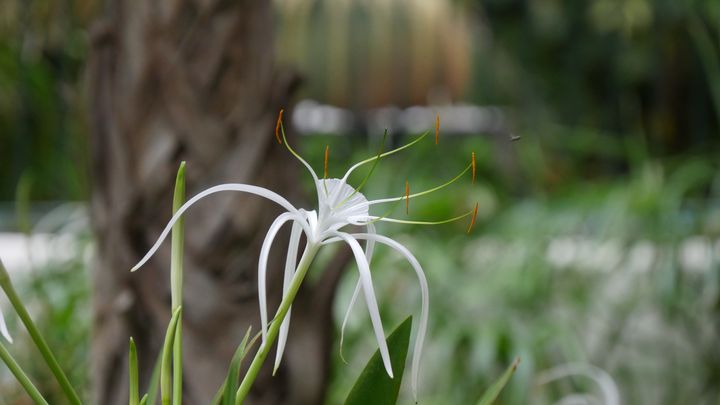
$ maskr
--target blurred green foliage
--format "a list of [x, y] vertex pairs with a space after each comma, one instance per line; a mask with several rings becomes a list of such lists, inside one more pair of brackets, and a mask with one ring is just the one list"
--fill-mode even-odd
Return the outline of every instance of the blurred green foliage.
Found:
[[24, 176], [33, 179], [32, 197], [36, 200], [79, 200], [87, 197], [87, 168], [85, 162], [88, 153], [81, 92], [81, 78], [88, 45], [86, 28], [94, 2], [89, 0], [65, 1], [28, 1], [11, 0], [0, 3], [0, 174], [0, 200], [11, 200], [19, 179]]
[[[92, 237], [84, 210], [73, 204], [64, 204], [47, 213], [28, 230], [26, 241], [30, 268], [10, 268], [11, 276], [21, 298], [72, 384], [82, 396], [87, 392], [89, 374], [90, 334], [92, 315], [90, 292], [89, 260], [92, 247]], [[50, 404], [65, 403], [67, 398], [19, 320], [3, 299], [3, 309], [15, 342], [8, 346], [13, 355]], [[6, 368], [0, 366], [0, 404], [26, 404], [27, 396], [19, 385], [9, 376]]]
[[645, 137], [650, 152], [665, 155], [690, 150], [697, 151], [710, 146], [718, 148], [720, 111], [720, 4], [713, 0], [685, 1], [659, 0], [594, 0], [588, 1], [554, 0], [521, 1], [517, 0], [486, 0], [476, 2], [473, 7], [481, 18], [483, 29], [473, 72], [474, 82], [468, 98], [477, 102], [503, 105], [518, 111], [515, 119], [525, 127], [536, 127], [540, 123], [557, 123], [571, 127], [590, 128], [617, 137]]
[[[421, 190], [449, 179], [467, 163], [469, 150], [478, 153], [478, 182], [471, 186], [469, 177], [446, 190], [411, 201], [409, 217], [400, 206], [391, 216], [423, 220], [444, 218], [468, 209], [478, 200], [480, 207], [475, 231], [467, 237], [466, 222], [430, 227], [383, 224], [380, 232], [392, 234], [414, 252], [426, 270], [431, 291], [431, 324], [421, 376], [421, 404], [473, 403], [517, 355], [523, 361], [500, 400], [504, 404], [550, 404], [573, 392], [593, 392], [597, 388], [582, 379], [567, 379], [537, 387], [535, 378], [540, 372], [565, 363], [588, 363], [602, 368], [616, 380], [624, 403], [643, 404], [718, 403], [720, 387], [716, 384], [720, 362], [715, 345], [720, 336], [720, 175], [718, 161], [690, 156], [667, 161], [647, 160], [632, 164], [628, 150], [628, 174], [549, 185], [543, 173], [544, 163], [554, 156], [552, 147], [522, 140], [513, 144], [516, 155], [538, 154], [537, 164], [527, 163], [519, 170], [526, 192], [517, 192], [515, 186], [497, 180], [505, 176], [492, 160], [494, 145], [486, 139], [442, 139], [438, 147], [429, 141], [399, 156], [382, 160], [363, 192], [370, 197], [402, 195], [406, 177], [414, 190]], [[392, 324], [419, 310], [419, 294], [414, 274], [400, 256], [380, 248], [373, 263], [374, 279], [385, 324]], [[333, 358], [336, 370], [328, 403], [336, 403], [351, 384], [349, 368], [358, 368], [373, 346], [366, 317], [351, 317], [343, 351], [350, 365], [341, 364], [337, 347]], [[338, 138], [313, 138], [304, 145], [312, 165], [321, 167], [325, 142], [333, 145], [329, 176], [340, 176], [347, 163], [372, 154], [376, 146], [349, 145]], [[336, 319], [339, 325], [356, 280], [352, 267], [340, 290]], [[350, 154], [350, 149], [367, 152]]]

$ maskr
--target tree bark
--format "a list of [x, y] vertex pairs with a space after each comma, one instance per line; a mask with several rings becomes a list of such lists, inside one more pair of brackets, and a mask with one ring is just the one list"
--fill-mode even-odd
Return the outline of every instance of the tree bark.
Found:
[[[128, 271], [149, 248], [171, 216], [173, 179], [180, 160], [185, 160], [188, 196], [215, 184], [227, 182], [250, 183], [271, 188], [297, 201], [296, 167], [286, 151], [274, 141], [275, 118], [298, 80], [291, 74], [284, 74], [274, 66], [271, 2], [260, 0], [231, 1], [215, 0], [110, 1], [93, 30], [91, 55], [88, 67], [93, 181], [91, 213], [97, 240], [97, 265], [94, 272], [94, 322], [92, 354], [92, 404], [114, 405], [127, 403], [127, 348], [130, 335], [137, 341], [140, 360], [141, 389], [146, 389], [170, 314], [169, 277], [169, 241], [138, 273]], [[249, 325], [259, 331], [256, 279], [257, 254], [266, 229], [280, 209], [258, 198], [236, 194], [219, 194], [197, 204], [186, 216], [184, 331], [184, 404], [208, 404], [223, 380], [233, 353]], [[321, 404], [328, 370], [332, 294], [341, 266], [325, 273], [316, 286], [304, 286], [294, 308], [291, 331], [283, 366], [276, 377], [270, 379], [271, 364], [265, 367], [248, 401], [253, 404]], [[281, 255], [273, 253], [268, 275], [270, 313], [277, 306], [281, 291]], [[286, 248], [279, 237], [276, 249]]]

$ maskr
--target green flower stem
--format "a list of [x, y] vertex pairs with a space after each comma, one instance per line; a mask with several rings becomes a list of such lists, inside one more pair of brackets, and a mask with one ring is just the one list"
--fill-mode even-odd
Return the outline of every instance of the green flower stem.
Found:
[[308, 270], [320, 247], [319, 244], [309, 243], [306, 247], [286, 295], [281, 302], [275, 316], [268, 329], [267, 337], [265, 342], [261, 344], [237, 392], [236, 396], [235, 405], [240, 405], [248, 395], [251, 387], [255, 380], [274, 342], [278, 335], [281, 324], [294, 300]]
[[[184, 219], [182, 218], [173, 226], [171, 240], [171, 301], [172, 311], [174, 311], [182, 305], [183, 298], [183, 264], [184, 242]], [[178, 319], [173, 345], [173, 390], [172, 401], [173, 405], [182, 405], [182, 382], [183, 376], [182, 353], [182, 318]], [[180, 164], [176, 179], [173, 202], [173, 214], [185, 203], [185, 161]]]
[[33, 401], [37, 404], [48, 405], [48, 403], [33, 384], [2, 343], [0, 343], [0, 357], [23, 387]]
[[81, 401], [78, 395], [73, 388], [47, 344], [37, 328], [15, 290], [11, 282], [9, 275], [0, 260], [0, 288], [2, 288], [30, 335], [37, 347], [68, 399], [70, 404], [75, 405], [80, 405]]

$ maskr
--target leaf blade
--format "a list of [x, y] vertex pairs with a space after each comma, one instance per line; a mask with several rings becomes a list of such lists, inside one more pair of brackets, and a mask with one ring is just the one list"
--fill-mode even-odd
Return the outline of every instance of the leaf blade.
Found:
[[412, 321], [412, 317], [408, 317], [387, 337], [386, 341], [390, 354], [391, 363], [395, 378], [390, 378], [387, 374], [379, 350], [375, 352], [366, 365], [350, 392], [344, 405], [363, 405], [367, 404], [382, 405], [394, 405], [397, 401], [402, 380], [409, 346]]
[[516, 370], [520, 362], [520, 358], [516, 357], [512, 364], [508, 367], [500, 378], [492, 385], [488, 389], [481, 398], [478, 403], [478, 405], [491, 405], [497, 399], [501, 392], [512, 376]]

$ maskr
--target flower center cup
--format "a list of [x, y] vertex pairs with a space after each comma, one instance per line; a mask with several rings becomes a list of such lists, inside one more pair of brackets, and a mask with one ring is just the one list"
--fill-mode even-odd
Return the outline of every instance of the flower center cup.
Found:
[[334, 178], [329, 179], [321, 179], [318, 189], [319, 211], [319, 221], [323, 230], [336, 230], [344, 225], [358, 221], [366, 220], [369, 215], [369, 208], [368, 201], [364, 195], [340, 179]]

